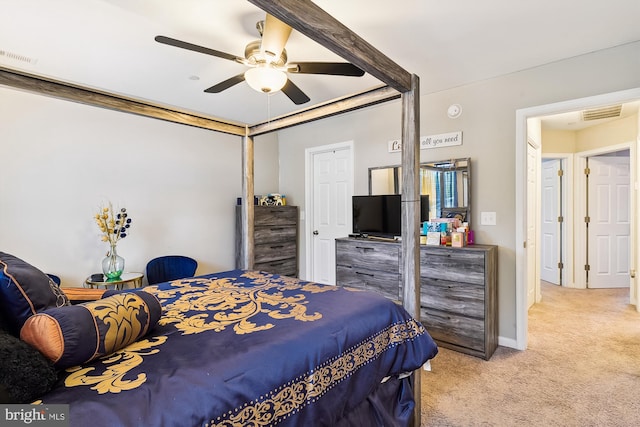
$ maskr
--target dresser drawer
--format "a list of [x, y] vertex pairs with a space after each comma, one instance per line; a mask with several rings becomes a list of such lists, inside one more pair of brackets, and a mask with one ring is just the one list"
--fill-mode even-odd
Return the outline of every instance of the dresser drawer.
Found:
[[288, 225], [297, 226], [297, 208], [288, 206], [275, 206], [271, 207], [261, 206], [256, 206], [254, 209], [254, 227], [257, 228], [261, 226], [271, 226], [275, 225], [277, 226]]
[[368, 270], [378, 270], [398, 275], [400, 271], [399, 252], [399, 244], [388, 245], [357, 240], [351, 241], [344, 241], [336, 240], [336, 262], [337, 266], [356, 267], [366, 265]]
[[470, 349], [482, 353], [485, 351], [485, 324], [484, 319], [478, 319], [459, 315], [429, 308], [421, 307], [421, 321], [433, 339], [441, 343], [447, 343], [456, 346]]
[[297, 275], [297, 265], [296, 258], [289, 258], [287, 259], [275, 260], [267, 262], [254, 263], [254, 269], [271, 273], [285, 275], [285, 276], [296, 277]]
[[295, 226], [285, 225], [270, 225], [268, 226], [258, 226], [254, 227], [254, 244], [278, 243], [283, 242], [296, 242], [297, 236], [297, 229]]
[[400, 300], [400, 278], [399, 274], [380, 270], [374, 270], [338, 265], [336, 268], [336, 283], [340, 286], [355, 287], [378, 292], [388, 298], [395, 300]]
[[254, 254], [254, 264], [262, 263], [291, 258], [296, 258], [297, 254], [297, 250], [295, 242], [266, 243], [266, 244], [255, 245]]
[[485, 254], [481, 251], [477, 251], [453, 248], [449, 249], [445, 248], [426, 248], [422, 247], [420, 253], [421, 277], [439, 279], [484, 285], [485, 283]]
[[453, 282], [444, 280], [420, 278], [421, 293], [420, 303], [422, 307], [439, 310], [456, 314], [473, 317], [477, 319], [484, 319], [485, 315], [485, 290], [484, 286], [467, 283]]

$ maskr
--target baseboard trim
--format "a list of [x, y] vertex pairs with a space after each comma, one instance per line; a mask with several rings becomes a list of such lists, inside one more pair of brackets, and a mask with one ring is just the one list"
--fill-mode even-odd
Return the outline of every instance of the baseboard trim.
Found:
[[498, 339], [498, 345], [501, 346], [512, 348], [519, 350], [525, 350], [518, 348], [517, 343], [515, 339], [499, 336]]

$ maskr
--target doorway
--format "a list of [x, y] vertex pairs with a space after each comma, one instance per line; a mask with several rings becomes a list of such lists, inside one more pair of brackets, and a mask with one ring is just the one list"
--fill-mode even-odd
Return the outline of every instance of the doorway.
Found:
[[[598, 288], [629, 287], [629, 272], [631, 268], [630, 252], [631, 198], [630, 151], [629, 145], [621, 144], [587, 152], [572, 154], [542, 154], [541, 178], [540, 263], [540, 280], [558, 286], [577, 288]], [[575, 180], [582, 183], [574, 201], [572, 184]], [[587, 206], [583, 213], [579, 211], [574, 218], [572, 205]], [[574, 177], [573, 157], [577, 157], [581, 166]], [[573, 278], [574, 253], [577, 265], [582, 271]], [[574, 238], [573, 229], [579, 236]], [[540, 302], [541, 292], [536, 301]]]
[[559, 286], [563, 285], [564, 268], [566, 239], [563, 234], [565, 218], [563, 198], [565, 177], [562, 158], [543, 158], [541, 170], [541, 221], [540, 226], [541, 242], [541, 264], [540, 279], [548, 283]]
[[588, 288], [614, 288], [630, 286], [629, 272], [631, 268], [629, 253], [631, 248], [630, 233], [631, 218], [630, 201], [631, 192], [630, 164], [629, 149], [585, 157], [586, 169], [590, 172], [586, 174], [587, 186], [587, 219], [584, 228], [587, 234], [586, 259], [586, 283]]
[[335, 238], [347, 236], [352, 230], [351, 200], [353, 195], [353, 142], [345, 142], [306, 149], [305, 153], [306, 163], [306, 180], [305, 203], [308, 216], [306, 222], [306, 244], [307, 280], [325, 284], [335, 285]]
[[[516, 339], [515, 348], [523, 350], [527, 348], [528, 308], [527, 300], [529, 288], [528, 280], [530, 268], [536, 268], [537, 262], [528, 261], [529, 252], [526, 238], [531, 219], [527, 217], [528, 207], [527, 159], [531, 157], [527, 152], [529, 146], [528, 142], [527, 123], [528, 119], [571, 111], [579, 111], [616, 103], [634, 102], [640, 99], [640, 88], [630, 90], [524, 109], [516, 111], [516, 242], [525, 242], [521, 245], [516, 244]], [[633, 192], [630, 202], [631, 210], [631, 217], [636, 219], [630, 223], [630, 232], [632, 244], [629, 251], [630, 267], [630, 273], [633, 278], [635, 266], [638, 265], [636, 242], [637, 218], [636, 214], [638, 210], [636, 192]], [[639, 136], [635, 135], [634, 141], [630, 141], [631, 162], [630, 171], [633, 183], [637, 180], [636, 167], [638, 154], [636, 148]], [[630, 303], [635, 304], [637, 309], [638, 281], [633, 279], [629, 297]], [[577, 253], [576, 252], [575, 283], [580, 282], [580, 271]], [[579, 233], [574, 236], [576, 248], [585, 246], [587, 241], [580, 241]], [[576, 209], [577, 216], [586, 209]], [[577, 194], [579, 183], [575, 181]], [[576, 170], [581, 169], [578, 164]]]
[[[541, 219], [539, 223], [541, 240], [540, 249], [540, 280], [559, 286], [572, 288], [576, 287], [574, 270], [576, 245], [574, 240], [574, 225], [576, 212], [574, 208], [575, 200], [574, 178], [575, 174], [574, 159], [575, 153], [548, 153], [542, 154], [541, 167], [541, 194], [540, 201]], [[542, 296], [539, 280], [536, 287], [538, 303]]]

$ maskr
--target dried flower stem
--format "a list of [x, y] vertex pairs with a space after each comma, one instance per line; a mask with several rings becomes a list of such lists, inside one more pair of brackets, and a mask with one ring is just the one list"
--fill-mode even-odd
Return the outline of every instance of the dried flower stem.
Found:
[[118, 215], [114, 212], [112, 204], [109, 203], [108, 207], [101, 207], [98, 212], [94, 217], [97, 225], [102, 233], [102, 241], [108, 242], [113, 247], [121, 238], [127, 237], [127, 230], [130, 226], [131, 220], [128, 216], [125, 208], [120, 209]]

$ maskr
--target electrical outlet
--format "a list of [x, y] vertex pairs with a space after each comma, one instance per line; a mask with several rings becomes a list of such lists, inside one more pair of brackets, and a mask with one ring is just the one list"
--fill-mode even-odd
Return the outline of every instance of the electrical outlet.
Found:
[[480, 219], [481, 225], [496, 225], [496, 212], [481, 212], [481, 217]]

